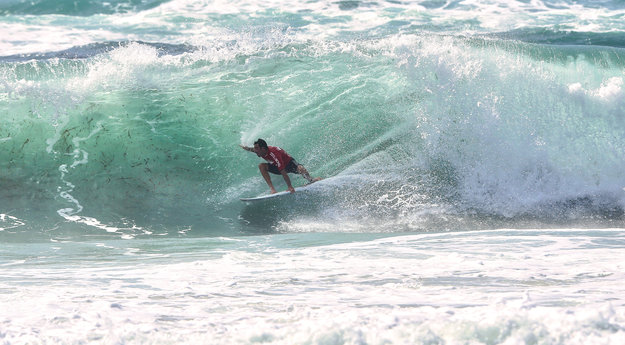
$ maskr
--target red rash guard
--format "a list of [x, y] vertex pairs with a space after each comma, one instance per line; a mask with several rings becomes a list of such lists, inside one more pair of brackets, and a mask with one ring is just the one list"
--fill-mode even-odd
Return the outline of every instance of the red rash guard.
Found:
[[268, 151], [267, 155], [263, 156], [262, 158], [274, 165], [281, 171], [281, 170], [285, 169], [292, 159], [292, 157], [282, 149], [278, 147], [268, 146]]

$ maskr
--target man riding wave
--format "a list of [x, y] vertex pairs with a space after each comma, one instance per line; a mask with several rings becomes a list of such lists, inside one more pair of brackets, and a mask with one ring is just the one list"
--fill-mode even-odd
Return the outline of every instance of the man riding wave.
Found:
[[247, 151], [256, 153], [257, 156], [264, 159], [269, 163], [259, 163], [259, 169], [261, 174], [270, 188], [272, 194], [277, 193], [272, 183], [269, 173], [272, 173], [278, 175], [282, 175], [287, 185], [287, 191], [294, 193], [295, 191], [291, 183], [288, 173], [300, 174], [311, 183], [321, 180], [321, 178], [312, 178], [306, 169], [285, 151], [278, 147], [268, 146], [264, 139], [259, 139], [254, 142], [254, 147], [247, 147], [241, 144], [240, 147]]

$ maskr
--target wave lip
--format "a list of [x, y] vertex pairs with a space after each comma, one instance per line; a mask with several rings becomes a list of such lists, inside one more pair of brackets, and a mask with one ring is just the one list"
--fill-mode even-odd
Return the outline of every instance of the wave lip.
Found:
[[117, 49], [127, 47], [136, 44], [149, 47], [156, 49], [157, 56], [171, 55], [174, 56], [195, 51], [197, 48], [187, 44], [176, 44], [144, 42], [140, 41], [108, 41], [110, 42], [94, 43], [74, 47], [58, 51], [51, 52], [29, 53], [4, 56], [0, 56], [0, 62], [21, 62], [35, 60], [46, 60], [59, 58], [62, 59], [87, 59], [99, 55], [109, 53]]
[[597, 32], [566, 30], [562, 30], [540, 27], [533, 28], [520, 28], [509, 31], [485, 35], [485, 36], [508, 40], [515, 40], [524, 42], [540, 44], [561, 45], [598, 46], [621, 48], [625, 48], [625, 31], [621, 30], [613, 30], [606, 32]]

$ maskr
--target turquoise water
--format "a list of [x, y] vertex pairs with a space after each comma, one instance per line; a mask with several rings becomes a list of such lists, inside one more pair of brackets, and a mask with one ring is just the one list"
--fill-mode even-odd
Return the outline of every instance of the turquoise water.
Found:
[[[621, 263], [625, 214], [625, 39], [625, 4], [621, 1], [269, 1], [134, 0], [94, 1], [7, 0], [0, 2], [0, 270], [5, 279], [0, 286], [2, 310], [18, 310], [14, 316], [0, 314], [0, 338], [9, 343], [178, 343], [182, 342], [324, 344], [363, 343], [588, 344], [599, 338], [606, 344], [622, 343], [625, 326]], [[239, 144], [250, 146], [259, 137], [288, 151], [315, 176], [325, 177], [303, 193], [263, 203], [245, 204], [238, 199], [269, 192], [258, 171], [259, 157], [239, 149]], [[287, 189], [280, 177], [273, 177], [276, 188]], [[295, 186], [305, 184], [303, 177], [291, 176]], [[336, 321], [326, 319], [335, 310]]]

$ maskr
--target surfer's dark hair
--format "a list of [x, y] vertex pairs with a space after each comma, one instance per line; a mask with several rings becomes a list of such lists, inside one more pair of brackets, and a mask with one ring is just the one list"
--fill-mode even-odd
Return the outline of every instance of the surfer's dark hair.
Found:
[[265, 141], [265, 140], [259, 138], [258, 140], [254, 142], [254, 145], [258, 145], [261, 148], [268, 148], [268, 146], [266, 142]]

